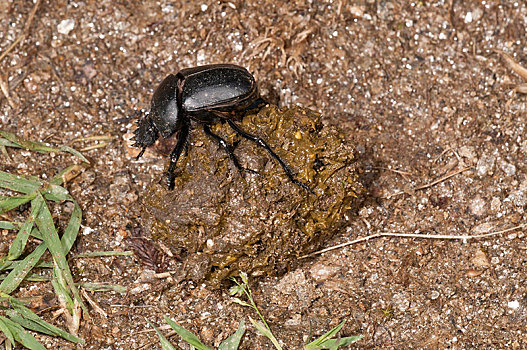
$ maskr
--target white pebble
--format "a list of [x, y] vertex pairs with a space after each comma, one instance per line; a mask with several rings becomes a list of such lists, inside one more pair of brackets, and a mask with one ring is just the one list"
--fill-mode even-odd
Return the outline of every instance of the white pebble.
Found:
[[65, 19], [67, 20], [63, 20], [58, 24], [57, 29], [57, 31], [61, 34], [67, 35], [74, 29], [75, 25], [75, 21], [72, 19]]

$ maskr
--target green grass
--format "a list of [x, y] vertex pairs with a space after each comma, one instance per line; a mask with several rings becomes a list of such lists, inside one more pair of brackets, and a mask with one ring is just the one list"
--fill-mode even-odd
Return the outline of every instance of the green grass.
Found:
[[[29, 349], [45, 349], [29, 331], [37, 332], [62, 338], [75, 343], [85, 342], [76, 336], [82, 312], [87, 319], [89, 315], [75, 283], [66, 258], [78, 235], [82, 218], [82, 210], [63, 185], [64, 181], [88, 163], [87, 159], [77, 151], [67, 146], [58, 148], [50, 147], [43, 143], [24, 140], [11, 133], [0, 131], [0, 150], [5, 157], [9, 157], [6, 147], [22, 148], [31, 151], [43, 153], [50, 152], [56, 153], [63, 152], [69, 153], [81, 160], [81, 164], [74, 164], [65, 168], [47, 182], [35, 176], [23, 176], [0, 171], [0, 188], [16, 193], [9, 196], [0, 196], [0, 214], [4, 214], [25, 204], [30, 204], [30, 212], [24, 222], [0, 221], [0, 229], [17, 231], [17, 235], [11, 243], [8, 254], [0, 257], [0, 330], [11, 344], [18, 343]], [[12, 295], [24, 280], [28, 283], [39, 279], [40, 275], [33, 271], [43, 268], [52, 268], [51, 283], [64, 311], [70, 333], [65, 331], [46, 322]], [[66, 226], [60, 237], [49, 208], [52, 201], [60, 205], [66, 202], [73, 202], [73, 210]], [[30, 251], [27, 244], [31, 236], [41, 243]], [[48, 250], [52, 261], [46, 262], [41, 259]]]
[[[277, 350], [283, 350], [277, 339], [272, 332], [268, 324], [254, 301], [251, 290], [248, 283], [248, 277], [243, 272], [240, 276], [241, 282], [234, 278], [232, 280], [236, 285], [231, 288], [230, 293], [232, 301], [243, 306], [251, 308], [256, 312], [261, 321], [256, 321], [249, 317], [250, 322], [259, 332], [270, 340]], [[343, 337], [336, 337], [338, 333], [344, 325], [346, 321], [342, 321], [340, 324], [318, 338], [303, 346], [304, 350], [313, 350], [326, 349], [335, 350], [342, 346], [349, 345], [361, 339], [363, 336]], [[169, 318], [165, 316], [165, 320], [173, 330], [186, 342], [191, 346], [191, 349], [206, 350], [213, 350], [203, 344], [198, 337]], [[237, 350], [242, 340], [245, 330], [244, 320], [241, 320], [237, 331], [221, 343], [218, 350]], [[160, 339], [163, 350], [174, 350], [176, 349], [151, 322], [147, 320], [148, 324], [153, 327]], [[246, 299], [246, 301], [240, 298]]]

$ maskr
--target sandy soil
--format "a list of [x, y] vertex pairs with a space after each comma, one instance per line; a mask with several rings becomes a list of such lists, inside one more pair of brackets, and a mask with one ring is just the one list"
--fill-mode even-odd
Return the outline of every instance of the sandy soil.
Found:
[[[84, 152], [94, 164], [67, 186], [84, 211], [83, 234], [75, 246], [75, 253], [103, 250], [128, 250], [127, 237], [140, 229], [144, 190], [163, 170], [167, 160], [154, 150], [137, 163], [125, 140], [135, 127], [136, 111], [148, 107], [153, 90], [166, 74], [196, 65], [225, 62], [242, 65], [255, 74], [264, 96], [282, 106], [300, 105], [321, 112], [326, 123], [340, 125], [354, 141], [366, 192], [357, 220], [326, 244], [330, 246], [379, 232], [463, 235], [491, 232], [521, 226], [506, 233], [478, 240], [419, 239], [403, 237], [377, 238], [302, 261], [285, 276], [253, 280], [255, 298], [272, 329], [287, 349], [298, 349], [311, 330], [317, 335], [347, 319], [342, 335], [365, 335], [353, 348], [434, 349], [523, 349], [527, 347], [527, 246], [524, 231], [527, 184], [526, 96], [514, 90], [524, 80], [512, 71], [500, 53], [505, 52], [527, 68], [527, 5], [520, 1], [282, 1], [147, 2], [131, 1], [40, 1], [32, 22], [26, 27], [34, 2], [8, 0], [0, 2], [0, 55], [22, 34], [24, 38], [0, 60], [0, 128], [27, 138], [83, 148], [94, 142], [72, 143], [76, 138], [107, 135], [112, 139], [108, 146]], [[234, 331], [240, 321], [253, 313], [231, 302], [227, 290], [212, 290], [206, 285], [154, 278], [143, 260], [131, 257], [73, 259], [71, 263], [77, 280], [120, 284], [129, 288], [128, 294], [94, 293], [90, 297], [108, 314], [104, 317], [92, 309], [93, 322], [84, 322], [79, 333], [86, 341], [82, 349], [159, 349], [157, 337], [146, 324], [145, 317], [161, 326], [165, 314], [201, 337], [208, 345], [216, 345]], [[1, 170], [49, 177], [72, 162], [71, 158], [10, 151], [11, 161], [2, 161]], [[272, 349], [272, 344], [249, 327], [242, 349]], [[49, 349], [72, 349], [76, 347], [60, 340], [40, 337]], [[42, 295], [53, 291], [48, 284], [39, 286]], [[30, 285], [24, 285], [18, 293], [27, 293]], [[178, 337], [170, 338], [176, 344], [183, 345]], [[51, 321], [51, 312], [42, 315]]]

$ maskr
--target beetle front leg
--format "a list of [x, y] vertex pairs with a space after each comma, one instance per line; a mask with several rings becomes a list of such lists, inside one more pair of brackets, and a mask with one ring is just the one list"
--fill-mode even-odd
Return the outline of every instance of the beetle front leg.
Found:
[[237, 133], [243, 137], [255, 143], [259, 146], [265, 149], [280, 165], [286, 174], [290, 181], [308, 191], [314, 194], [313, 190], [312, 190], [305, 184], [296, 179], [292, 171], [289, 167], [270, 147], [264, 140], [260, 138], [248, 133], [243, 130], [231, 120], [227, 118], [227, 121], [231, 128]]
[[189, 133], [189, 129], [190, 127], [189, 123], [184, 123], [181, 127], [178, 135], [178, 139], [176, 145], [172, 151], [170, 155], [170, 162], [169, 167], [167, 173], [169, 184], [169, 190], [173, 190], [175, 185], [175, 168], [178, 160], [186, 143]]

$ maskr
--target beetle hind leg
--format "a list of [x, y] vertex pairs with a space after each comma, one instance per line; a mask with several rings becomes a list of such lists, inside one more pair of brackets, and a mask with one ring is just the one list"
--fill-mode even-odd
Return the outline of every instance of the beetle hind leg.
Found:
[[274, 159], [278, 162], [291, 182], [297, 185], [313, 194], [314, 194], [313, 190], [308, 187], [307, 185], [296, 179], [292, 171], [288, 165], [276, 154], [264, 140], [260, 138], [248, 133], [243, 130], [231, 120], [227, 119], [229, 125], [236, 133], [245, 138], [255, 143], [259, 146], [265, 149], [271, 156]]
[[228, 155], [230, 159], [238, 170], [238, 171], [243, 172], [243, 171], [258, 174], [257, 172], [251, 169], [246, 168], [242, 167], [238, 160], [234, 154], [234, 147], [226, 142], [223, 138], [216, 134], [214, 134], [208, 125], [204, 124], [203, 126], [204, 132], [222, 147]]
[[259, 98], [253, 101], [249, 106], [244, 109], [246, 112], [251, 110], [258, 109], [258, 110], [265, 106], [266, 105], [270, 103], [261, 97], [259, 97]]

